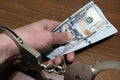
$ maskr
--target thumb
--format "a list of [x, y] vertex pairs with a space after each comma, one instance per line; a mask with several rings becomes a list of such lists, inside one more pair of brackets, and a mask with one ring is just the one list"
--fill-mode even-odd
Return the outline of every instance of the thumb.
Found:
[[54, 33], [54, 44], [62, 44], [70, 42], [73, 38], [71, 33], [65, 32], [61, 32], [63, 33]]

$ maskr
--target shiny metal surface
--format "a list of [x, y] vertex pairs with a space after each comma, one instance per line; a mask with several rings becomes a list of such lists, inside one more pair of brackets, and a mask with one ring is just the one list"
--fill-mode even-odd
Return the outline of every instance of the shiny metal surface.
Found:
[[100, 62], [94, 65], [88, 65], [76, 64], [72, 64], [67, 67], [65, 76], [64, 80], [94, 80], [94, 79], [97, 75], [99, 73], [102, 71], [110, 69], [113, 69], [120, 70], [120, 62], [118, 61], [102, 61], [104, 62]]

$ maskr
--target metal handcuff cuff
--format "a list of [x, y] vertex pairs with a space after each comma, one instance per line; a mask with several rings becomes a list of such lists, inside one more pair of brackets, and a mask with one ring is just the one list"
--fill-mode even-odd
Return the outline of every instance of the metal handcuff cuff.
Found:
[[[67, 66], [66, 71], [63, 67], [55, 65], [50, 66], [52, 65], [43, 64], [45, 63], [43, 62], [41, 53], [40, 53], [36, 50], [31, 47], [22, 40], [13, 30], [9, 28], [4, 26], [0, 26], [0, 30], [1, 29], [7, 32], [8, 34], [9, 32], [10, 37], [14, 39], [22, 48], [24, 52], [21, 53], [22, 59], [22, 63], [21, 68], [25, 69], [29, 69], [34, 71], [37, 72], [41, 72], [43, 70], [47, 72], [54, 72], [60, 74], [64, 74], [64, 80], [94, 80], [94, 79], [98, 73], [100, 73], [102, 71], [109, 69], [113, 69], [120, 70], [120, 61], [106, 61], [100, 62], [96, 64], [92, 65], [74, 64], [74, 63], [70, 65]], [[56, 80], [59, 78], [53, 79], [45, 79], [43, 76], [42, 80]], [[63, 78], [61, 79], [63, 80]], [[39, 80], [38, 78], [37, 80]]]

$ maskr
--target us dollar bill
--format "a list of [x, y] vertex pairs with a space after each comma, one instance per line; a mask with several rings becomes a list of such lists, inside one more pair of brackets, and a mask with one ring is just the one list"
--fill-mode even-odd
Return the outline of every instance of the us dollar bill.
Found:
[[83, 7], [77, 11], [72, 15], [65, 20], [55, 29], [54, 28], [54, 32], [68, 32], [72, 34], [73, 36], [73, 40], [67, 44], [60, 46], [55, 49], [47, 55], [48, 58], [53, 59], [57, 56], [62, 55], [64, 55], [71, 52], [75, 51], [79, 49], [81, 49], [96, 42], [101, 40], [116, 33], [117, 31], [117, 30], [105, 17], [100, 8], [96, 5], [95, 5], [93, 1], [90, 2]]

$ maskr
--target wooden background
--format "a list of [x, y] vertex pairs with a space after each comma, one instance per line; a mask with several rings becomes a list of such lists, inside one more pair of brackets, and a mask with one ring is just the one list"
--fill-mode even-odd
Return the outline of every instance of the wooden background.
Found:
[[[0, 0], [0, 25], [5, 25], [15, 28], [21, 27], [28, 24], [45, 18], [47, 19], [51, 19], [59, 21], [61, 21], [61, 22], [76, 11], [77, 10], [83, 6], [91, 0]], [[120, 61], [120, 34], [119, 32], [113, 36], [87, 48], [83, 50], [77, 51], [75, 62], [79, 63], [88, 64], [94, 64], [98, 61], [112, 60], [119, 61]], [[120, 1], [118, 0], [94, 0], [94, 1], [102, 10], [105, 15], [112, 24], [120, 31]], [[96, 80], [120, 80], [120, 71], [112, 70], [108, 70], [99, 74], [96, 78]]]

